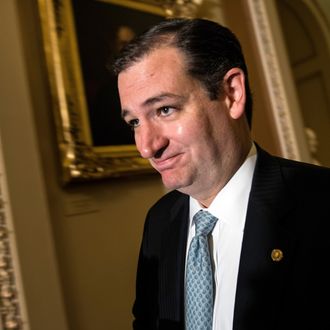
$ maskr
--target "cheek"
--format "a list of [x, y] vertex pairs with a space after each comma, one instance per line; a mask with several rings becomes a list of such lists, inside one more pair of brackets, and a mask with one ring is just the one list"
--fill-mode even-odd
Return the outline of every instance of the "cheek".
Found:
[[183, 122], [177, 123], [173, 129], [173, 132], [177, 138], [183, 141], [191, 141], [192, 138], [199, 134], [200, 134], [200, 127], [199, 123], [197, 126], [197, 121], [186, 121], [188, 122]]
[[193, 127], [181, 124], [177, 124], [173, 132], [173, 139], [180, 145], [186, 146], [191, 144], [192, 141], [196, 139], [195, 138], [196, 131]]
[[181, 136], [183, 136], [186, 130], [185, 129], [183, 125], [182, 124], [178, 124], [180, 125], [177, 125], [176, 129], [175, 132], [176, 130], [176, 135], [180, 137]]

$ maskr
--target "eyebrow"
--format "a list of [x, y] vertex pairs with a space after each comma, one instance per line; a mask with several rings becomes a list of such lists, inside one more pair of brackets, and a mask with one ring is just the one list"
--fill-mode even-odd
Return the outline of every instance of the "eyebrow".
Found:
[[[163, 93], [149, 98], [142, 103], [142, 105], [143, 107], [150, 106], [167, 98], [184, 99], [184, 97], [173, 93]], [[130, 114], [130, 110], [126, 109], [122, 109], [121, 117], [124, 119], [126, 116]]]

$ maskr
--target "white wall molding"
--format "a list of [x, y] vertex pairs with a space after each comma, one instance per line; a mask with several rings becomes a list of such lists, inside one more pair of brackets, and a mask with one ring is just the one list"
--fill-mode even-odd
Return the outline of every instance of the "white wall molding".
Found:
[[0, 137], [0, 299], [1, 303], [0, 314], [0, 329], [29, 330], [29, 325], [27, 320], [26, 305], [22, 283], [16, 244], [15, 231], [13, 225], [10, 200], [9, 199], [6, 175], [2, 151], [1, 135]]
[[246, 4], [248, 12], [251, 18], [252, 29], [254, 34], [262, 72], [265, 82], [267, 94], [271, 106], [273, 123], [274, 121], [282, 155], [287, 158], [306, 161], [310, 161], [310, 157], [308, 149], [298, 102], [291, 72], [279, 24], [275, 5], [272, 0], [267, 1], [259, 0], [247, 0]]

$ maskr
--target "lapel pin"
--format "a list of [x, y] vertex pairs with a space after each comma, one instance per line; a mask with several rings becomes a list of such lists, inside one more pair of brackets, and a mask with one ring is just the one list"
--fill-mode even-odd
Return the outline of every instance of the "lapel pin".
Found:
[[278, 262], [282, 260], [283, 256], [283, 252], [279, 249], [273, 249], [271, 253], [271, 257], [273, 261]]

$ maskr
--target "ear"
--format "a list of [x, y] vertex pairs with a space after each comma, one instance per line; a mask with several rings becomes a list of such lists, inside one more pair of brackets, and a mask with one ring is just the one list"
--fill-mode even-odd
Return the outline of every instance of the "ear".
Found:
[[224, 92], [230, 116], [234, 119], [239, 119], [244, 113], [246, 100], [245, 81], [245, 74], [241, 69], [237, 68], [231, 68], [226, 74], [224, 78]]

